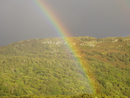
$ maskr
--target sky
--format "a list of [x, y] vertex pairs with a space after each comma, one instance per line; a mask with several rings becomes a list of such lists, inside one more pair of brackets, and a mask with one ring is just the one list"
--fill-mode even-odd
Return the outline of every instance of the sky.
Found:
[[[68, 31], [69, 35], [73, 37], [82, 36], [90, 36], [98, 38], [123, 36], [124, 37], [130, 35], [130, 1], [128, 0], [44, 0], [44, 1], [51, 10], [56, 16], [63, 25]], [[23, 40], [39, 38], [40, 38], [61, 37], [56, 30], [49, 20], [45, 17], [45, 13], [42, 12], [39, 8], [37, 4], [31, 0], [0, 0], [0, 46], [4, 46], [9, 44], [15, 42]]]

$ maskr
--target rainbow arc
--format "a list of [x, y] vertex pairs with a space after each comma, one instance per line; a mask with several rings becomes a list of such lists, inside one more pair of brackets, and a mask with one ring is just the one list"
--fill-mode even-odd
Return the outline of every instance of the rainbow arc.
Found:
[[[78, 49], [77, 45], [74, 45], [73, 42], [74, 40], [70, 38], [66, 38], [69, 37], [70, 34], [68, 30], [64, 27], [62, 23], [56, 16], [54, 12], [55, 11], [51, 11], [53, 10], [42, 0], [33, 0], [34, 2], [41, 11], [43, 15], [44, 16], [45, 16], [48, 21], [52, 24], [53, 28], [55, 28], [55, 29], [60, 36], [62, 37], [63, 41], [67, 42], [67, 48], [68, 46], [71, 52], [72, 50], [72, 53], [75, 57], [76, 61], [79, 63], [80, 67], [80, 68], [84, 69], [84, 65], [85, 67], [87, 63], [82, 60], [80, 55], [80, 51], [77, 51]], [[83, 72], [88, 80], [91, 81], [91, 79], [89, 77], [86, 72]], [[90, 88], [91, 86], [93, 90], [93, 88], [91, 84], [90, 83]], [[95, 92], [94, 89], [93, 92]]]

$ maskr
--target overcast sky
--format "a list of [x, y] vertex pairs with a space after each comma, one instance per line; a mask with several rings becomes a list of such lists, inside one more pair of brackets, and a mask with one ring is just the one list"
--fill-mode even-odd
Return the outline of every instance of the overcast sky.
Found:
[[[71, 36], [90, 36], [98, 38], [109, 37], [126, 36], [130, 35], [130, 1], [128, 0], [44, 0], [50, 8], [51, 8], [62, 23], [68, 30]], [[43, 38], [54, 37], [59, 37], [58, 33], [57, 32], [49, 22], [42, 12], [33, 1], [34, 0], [0, 0], [0, 46], [3, 46], [13, 42], [15, 42], [28, 39]]]

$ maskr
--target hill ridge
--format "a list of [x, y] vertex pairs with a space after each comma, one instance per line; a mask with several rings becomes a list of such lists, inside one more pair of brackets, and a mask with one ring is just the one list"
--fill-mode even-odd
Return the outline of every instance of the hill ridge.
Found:
[[[74, 95], [86, 93], [94, 93], [92, 89], [96, 87], [96, 93], [103, 93], [109, 96], [125, 96], [129, 97], [130, 89], [130, 84], [129, 86], [130, 80], [129, 76], [130, 74], [130, 36], [124, 37], [115, 37], [101, 38], [97, 38], [86, 36], [82, 36], [78, 37], [69, 37], [72, 41], [71, 45], [76, 45], [77, 49], [74, 51], [79, 51], [81, 55], [73, 55], [70, 49], [66, 46], [68, 43], [60, 38], [33, 39], [25, 40], [13, 43], [6, 46], [0, 47], [0, 88], [1, 96], [8, 96], [13, 95], [17, 96], [28, 95], [55, 95], [59, 94], [64, 95]], [[82, 70], [79, 66], [79, 62], [75, 61], [79, 59], [73, 59], [76, 58], [81, 58], [84, 63], [83, 70], [86, 70], [93, 83], [86, 79]]]

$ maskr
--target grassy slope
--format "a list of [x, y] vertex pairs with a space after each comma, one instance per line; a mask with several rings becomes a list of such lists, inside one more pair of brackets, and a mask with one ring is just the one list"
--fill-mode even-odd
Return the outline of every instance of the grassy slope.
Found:
[[[18, 96], [25, 95], [55, 95], [59, 94], [66, 95], [75, 95], [85, 93], [92, 93], [93, 91], [88, 80], [85, 76], [82, 70], [79, 65], [75, 60], [71, 52], [65, 44], [60, 38], [52, 38], [48, 39], [36, 39], [23, 41], [11, 44], [7, 46], [1, 47], [0, 48], [0, 90], [1, 96], [5, 96], [14, 95]], [[84, 67], [92, 80], [93, 84], [95, 84], [96, 92], [99, 93], [103, 93], [107, 95], [112, 95], [127, 96], [129, 97], [130, 89], [130, 36], [124, 38], [122, 37], [108, 38], [98, 39], [91, 37], [77, 37], [71, 38], [78, 48], [77, 50], [80, 51], [80, 57], [84, 62], [88, 66], [84, 66]]]

